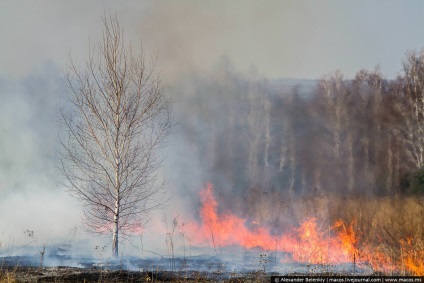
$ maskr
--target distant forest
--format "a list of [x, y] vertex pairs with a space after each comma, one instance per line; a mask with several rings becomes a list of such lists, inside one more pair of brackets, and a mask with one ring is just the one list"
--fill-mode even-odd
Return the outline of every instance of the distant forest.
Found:
[[287, 197], [325, 195], [355, 196], [404, 195], [424, 192], [424, 52], [408, 52], [405, 58], [401, 74], [394, 81], [383, 78], [377, 67], [374, 71], [360, 70], [353, 79], [345, 80], [340, 72], [336, 72], [319, 80], [300, 82], [298, 86], [286, 86], [283, 81], [272, 81], [260, 78], [256, 73], [240, 75], [231, 70], [230, 64], [224, 63], [209, 76], [191, 76], [174, 89], [178, 122], [184, 133], [185, 141], [200, 163], [204, 181], [212, 181], [223, 196], [249, 198], [248, 193], [254, 190], [266, 193], [274, 193]]

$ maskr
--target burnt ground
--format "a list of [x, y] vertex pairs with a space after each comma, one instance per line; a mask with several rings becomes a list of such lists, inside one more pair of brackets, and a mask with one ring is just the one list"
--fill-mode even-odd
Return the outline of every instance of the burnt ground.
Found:
[[256, 252], [251, 250], [238, 253], [233, 251], [221, 252], [220, 257], [205, 255], [192, 256], [182, 258], [178, 257], [172, 258], [161, 257], [153, 258], [124, 257], [118, 260], [98, 258], [73, 257], [67, 254], [47, 253], [41, 262], [39, 256], [0, 256], [0, 283], [13, 282], [158, 282], [224, 282], [228, 283], [245, 282], [269, 282], [272, 275], [304, 274], [325, 275], [335, 274], [352, 275], [372, 275], [372, 270], [357, 267], [351, 263], [333, 266], [327, 265], [313, 265], [297, 263], [283, 263], [279, 260], [285, 258], [285, 254], [266, 255], [260, 249]]
[[258, 272], [251, 273], [247, 273], [242, 276], [233, 274], [224, 274], [216, 272], [206, 272], [188, 271], [180, 272], [158, 271], [151, 272], [143, 271], [111, 270], [96, 268], [57, 267], [2, 266], [0, 272], [0, 282], [88, 282], [158, 282], [226, 282], [230, 283], [247, 282], [270, 282], [270, 278], [271, 274], [266, 274]]

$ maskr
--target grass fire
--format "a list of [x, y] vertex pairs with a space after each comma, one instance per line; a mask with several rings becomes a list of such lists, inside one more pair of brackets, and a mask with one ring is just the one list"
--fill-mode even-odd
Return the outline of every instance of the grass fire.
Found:
[[424, 279], [424, 69], [423, 4], [391, 0], [379, 1], [260, 1], [192, 1], [52, 1], [46, 0], [39, 3], [0, 2], [2, 50], [0, 54], [0, 258], [0, 282], [270, 282], [289, 282], [291, 277], [314, 277], [310, 282], [343, 282], [384, 282], [389, 277], [396, 281], [419, 283]]
[[[385, 212], [386, 223], [377, 223], [379, 217], [364, 209], [372, 203], [360, 204], [361, 200], [350, 201], [355, 207], [346, 206], [346, 212], [341, 216], [345, 219], [320, 219], [314, 218], [305, 213], [303, 221], [286, 228], [282, 233], [273, 233], [271, 223], [256, 224], [248, 223], [248, 219], [243, 219], [228, 211], [218, 214], [218, 204], [214, 197], [212, 184], [208, 184], [206, 189], [202, 190], [200, 194], [202, 202], [200, 223], [190, 222], [185, 225], [186, 233], [193, 235], [191, 239], [193, 244], [223, 247], [235, 245], [248, 249], [257, 248], [270, 252], [282, 252], [286, 255], [277, 261], [283, 263], [296, 262], [300, 263], [325, 266], [334, 266], [342, 264], [350, 264], [352, 269], [369, 266], [375, 272], [380, 272], [384, 274], [403, 274], [424, 275], [422, 243], [408, 236], [411, 230], [415, 230], [414, 223], [404, 222], [396, 217], [398, 213], [395, 208], [389, 207], [395, 204], [386, 199], [377, 200], [373, 205], [378, 209], [389, 210]], [[398, 199], [396, 205], [404, 201], [402, 205], [405, 213], [414, 218], [419, 216], [424, 208], [417, 200], [409, 199]], [[401, 221], [396, 228], [406, 238], [395, 238], [389, 230], [394, 228], [384, 228], [389, 223], [395, 223]], [[332, 199], [333, 205], [338, 200]], [[345, 218], [350, 215], [350, 219]]]

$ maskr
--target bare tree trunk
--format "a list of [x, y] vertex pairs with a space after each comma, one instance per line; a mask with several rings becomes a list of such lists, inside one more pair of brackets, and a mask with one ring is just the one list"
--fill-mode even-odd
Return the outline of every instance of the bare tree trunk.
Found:
[[301, 191], [303, 192], [305, 191], [307, 186], [306, 173], [306, 169], [304, 168], [302, 168], [301, 179]]
[[388, 147], [387, 158], [387, 170], [386, 185], [386, 189], [388, 194], [391, 195], [393, 191], [392, 192], [393, 180], [393, 171], [394, 167], [393, 160], [392, 141], [392, 137], [393, 136], [389, 135]]
[[281, 141], [280, 151], [279, 166], [279, 172], [282, 173], [283, 171], [284, 166], [286, 165], [287, 153], [288, 149], [287, 147], [288, 141], [287, 143], [289, 133], [287, 132], [289, 131], [288, 120], [287, 118], [283, 118], [283, 135]]
[[297, 174], [296, 170], [297, 166], [296, 153], [294, 141], [292, 134], [289, 139], [290, 139], [289, 144], [289, 152], [290, 172], [290, 176], [289, 193], [291, 197], [294, 197], [295, 189], [296, 174]]
[[364, 151], [364, 171], [367, 175], [369, 171], [370, 173], [370, 160], [369, 149], [370, 145], [369, 138], [365, 136], [363, 137], [362, 137], [361, 141], [363, 145]]
[[119, 204], [116, 204], [116, 207], [114, 217], [113, 229], [112, 234], [113, 234], [112, 239], [112, 255], [114, 258], [118, 258], [119, 254], [118, 248], [119, 244], [119, 239], [118, 235], [119, 231]]
[[250, 130], [249, 146], [248, 163], [248, 177], [250, 181], [251, 185], [258, 182], [258, 156], [259, 144], [261, 135], [261, 131], [259, 128], [259, 112], [257, 102], [257, 97], [256, 99], [255, 94], [252, 89], [249, 94], [250, 108], [250, 112], [248, 117], [248, 121]]
[[229, 118], [229, 123], [228, 142], [228, 146], [227, 144], [228, 151], [228, 155], [229, 165], [228, 172], [230, 181], [233, 188], [236, 186], [236, 177], [237, 173], [236, 169], [237, 165], [235, 159], [235, 154], [234, 149], [236, 145], [234, 141], [235, 141], [234, 136], [235, 125], [235, 121], [234, 106], [230, 107]]
[[[121, 177], [120, 170], [121, 165], [120, 150], [120, 117], [119, 113], [121, 104], [121, 96], [119, 92], [117, 92], [117, 99], [115, 111], [115, 120], [114, 118], [116, 132], [114, 148], [115, 154], [115, 204], [113, 224], [112, 250], [112, 254], [115, 259], [118, 258], [119, 252], [118, 254], [119, 239], [118, 235], [119, 231], [119, 219], [120, 199], [121, 197], [120, 192], [121, 186], [120, 175]], [[116, 82], [113, 88], [117, 89]], [[114, 79], [117, 80], [117, 78]]]
[[83, 203], [84, 225], [89, 232], [101, 234], [108, 234], [112, 236], [112, 256], [118, 257], [119, 239], [139, 231], [150, 211], [163, 205], [166, 201], [164, 186], [157, 182], [157, 171], [163, 162], [158, 150], [164, 145], [164, 141], [172, 126], [172, 104], [164, 95], [159, 78], [155, 75], [154, 68], [146, 68], [142, 54], [136, 55], [130, 46], [125, 47], [122, 32], [116, 17], [103, 18], [105, 28], [102, 41], [95, 50], [90, 50], [90, 54], [85, 63], [86, 70], [80, 71], [71, 60], [66, 77], [69, 89], [67, 105], [60, 108], [60, 121], [63, 131], [60, 137], [61, 149], [60, 153], [61, 169], [67, 181], [66, 185], [72, 195]]
[[327, 79], [321, 82], [323, 88], [325, 92], [326, 108], [327, 114], [331, 116], [333, 124], [331, 128], [333, 139], [333, 154], [335, 162], [340, 162], [341, 152], [341, 141], [342, 129], [341, 125], [342, 105], [340, 102], [340, 97], [341, 95], [340, 91], [342, 80], [341, 73], [335, 73], [333, 78]]
[[394, 187], [396, 191], [394, 192], [397, 194], [399, 190], [400, 182], [399, 183], [400, 179], [400, 151], [397, 146], [396, 149], [395, 153], [396, 161], [394, 165]]
[[314, 192], [319, 193], [321, 189], [321, 170], [319, 165], [314, 168]]
[[424, 117], [424, 53], [417, 54], [416, 52], [413, 52], [408, 55], [404, 64], [404, 70], [405, 74], [403, 78], [404, 84], [404, 93], [405, 97], [409, 102], [409, 106], [413, 113], [405, 113], [406, 122], [409, 134], [406, 142], [410, 148], [407, 153], [409, 161], [413, 162], [415, 166], [414, 170], [421, 168], [424, 164], [424, 125], [423, 121]]
[[348, 152], [348, 190], [349, 192], [353, 192], [355, 188], [355, 161], [353, 151], [353, 137], [351, 132], [349, 132], [347, 136], [347, 140]]
[[264, 164], [265, 168], [268, 168], [269, 166], [269, 157], [270, 137], [270, 102], [267, 100], [266, 100], [264, 105], [265, 113], [265, 140], [264, 159]]
[[267, 99], [264, 104], [265, 114], [265, 138], [264, 159], [264, 177], [265, 181], [264, 183], [265, 187], [268, 187], [271, 172], [270, 171], [269, 157], [270, 139], [271, 139], [270, 134], [270, 110], [271, 106], [269, 100]]
[[341, 121], [340, 114], [341, 110], [339, 105], [335, 105], [335, 113], [334, 111], [335, 117], [333, 133], [334, 153], [334, 155], [335, 161], [339, 163], [341, 160]]

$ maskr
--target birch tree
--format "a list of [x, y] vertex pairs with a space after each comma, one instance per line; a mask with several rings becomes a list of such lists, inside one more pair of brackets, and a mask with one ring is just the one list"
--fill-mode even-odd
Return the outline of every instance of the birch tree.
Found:
[[407, 153], [410, 160], [414, 162], [416, 169], [418, 169], [422, 167], [424, 163], [424, 125], [423, 121], [424, 117], [424, 51], [420, 53], [412, 52], [408, 54], [404, 64], [404, 94], [406, 97], [412, 111], [412, 115], [408, 115], [406, 120], [407, 128], [409, 132], [408, 135], [412, 145]]
[[140, 229], [143, 222], [150, 211], [164, 204], [164, 183], [158, 181], [158, 171], [163, 159], [159, 150], [163, 145], [172, 125], [171, 103], [164, 95], [160, 79], [154, 70], [154, 63], [151, 68], [146, 67], [142, 51], [136, 52], [124, 41], [123, 32], [116, 17], [106, 15], [103, 19], [104, 28], [103, 38], [94, 48], [90, 48], [90, 54], [80, 69], [71, 59], [65, 74], [68, 89], [68, 103], [60, 107], [59, 117], [62, 130], [60, 138], [61, 146], [61, 169], [67, 181], [67, 187], [73, 196], [81, 201], [84, 216], [83, 224], [89, 232], [112, 235], [112, 255], [117, 258], [120, 237], [131, 234]]
[[340, 162], [341, 153], [342, 147], [342, 123], [343, 99], [341, 92], [342, 85], [343, 81], [341, 73], [337, 71], [333, 76], [326, 79], [321, 80], [321, 86], [325, 91], [325, 98], [327, 101], [327, 110], [329, 115], [331, 115], [333, 123], [330, 127], [333, 134], [333, 144], [334, 148], [333, 153], [334, 159], [336, 162]]

